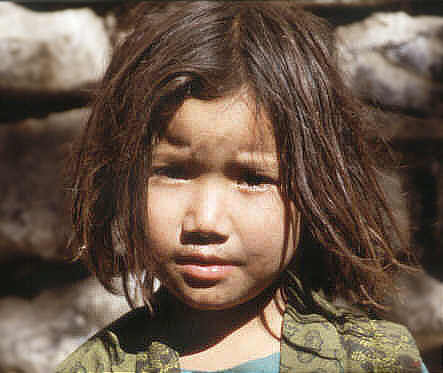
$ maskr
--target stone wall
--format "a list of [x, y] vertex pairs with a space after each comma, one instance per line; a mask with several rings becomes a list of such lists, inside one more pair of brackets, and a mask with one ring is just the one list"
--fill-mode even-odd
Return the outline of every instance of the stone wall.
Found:
[[[128, 309], [123, 298], [106, 294], [80, 264], [67, 261], [66, 245], [70, 230], [63, 198], [63, 160], [69, 152], [71, 139], [79, 133], [88, 115], [89, 92], [104, 71], [117, 36], [117, 16], [127, 8], [118, 3], [72, 2], [68, 4], [28, 3], [22, 5], [5, 2], [0, 4], [0, 196], [0, 317], [0, 373], [10, 372], [41, 373], [51, 371], [59, 361], [90, 335]], [[378, 130], [391, 141], [404, 166], [386, 181], [392, 201], [407, 228], [411, 227], [411, 239], [418, 251], [427, 274], [416, 278], [400, 278], [399, 283], [405, 284], [404, 305], [396, 304], [388, 317], [406, 324], [415, 335], [431, 372], [443, 371], [440, 351], [443, 341], [443, 178], [443, 12], [440, 1], [424, 0], [302, 0], [311, 11], [328, 18], [335, 27], [342, 65], [351, 86], [369, 105], [384, 109], [383, 113], [374, 111], [379, 121]]]

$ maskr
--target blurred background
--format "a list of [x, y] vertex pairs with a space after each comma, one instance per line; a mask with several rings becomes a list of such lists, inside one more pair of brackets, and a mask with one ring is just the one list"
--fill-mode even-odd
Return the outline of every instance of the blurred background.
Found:
[[[63, 160], [69, 152], [72, 139], [79, 133], [87, 118], [90, 93], [106, 68], [113, 47], [123, 34], [119, 27], [119, 19], [130, 7], [131, 3], [113, 2], [0, 2], [0, 373], [48, 373], [69, 353], [99, 329], [128, 310], [124, 298], [107, 294], [81, 264], [67, 261], [66, 244], [71, 230], [64, 199]], [[443, 372], [443, 69], [443, 0], [292, 0], [302, 3], [313, 12], [328, 19], [336, 32], [340, 64], [352, 89], [371, 107], [383, 108], [383, 112], [375, 111], [378, 131], [389, 140], [402, 166], [382, 179], [404, 230], [410, 231], [410, 239], [426, 272], [419, 276], [398, 278], [404, 303], [394, 303], [387, 317], [407, 326], [415, 337], [430, 373]]]

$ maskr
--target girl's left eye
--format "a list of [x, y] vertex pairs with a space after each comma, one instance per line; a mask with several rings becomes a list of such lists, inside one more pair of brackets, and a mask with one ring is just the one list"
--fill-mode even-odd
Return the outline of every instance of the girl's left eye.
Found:
[[237, 182], [239, 186], [252, 190], [265, 190], [271, 186], [276, 184], [276, 181], [272, 178], [268, 176], [252, 172], [245, 172], [238, 178]]

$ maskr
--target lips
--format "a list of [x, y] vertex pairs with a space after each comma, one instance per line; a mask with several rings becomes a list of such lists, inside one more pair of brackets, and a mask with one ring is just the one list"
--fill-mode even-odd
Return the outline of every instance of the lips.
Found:
[[208, 255], [200, 254], [196, 253], [196, 254], [183, 255], [177, 256], [175, 260], [177, 264], [183, 264], [181, 265], [192, 264], [199, 264], [203, 266], [208, 265], [208, 266], [213, 265], [234, 265], [235, 261], [223, 258], [223, 257], [212, 255]]
[[211, 285], [212, 284], [220, 281], [227, 277], [229, 274], [239, 263], [234, 261], [215, 256], [211, 256], [195, 254], [193, 255], [179, 256], [175, 261], [181, 274], [188, 283], [193, 286]]

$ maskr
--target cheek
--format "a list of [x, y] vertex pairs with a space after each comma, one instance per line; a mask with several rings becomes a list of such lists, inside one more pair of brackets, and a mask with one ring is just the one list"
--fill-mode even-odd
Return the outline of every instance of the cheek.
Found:
[[[262, 257], [269, 262], [281, 262], [283, 253], [285, 252], [285, 235], [286, 231], [285, 222], [285, 210], [283, 202], [278, 195], [272, 194], [258, 197], [253, 201], [246, 201], [242, 207], [241, 211], [243, 227], [239, 230], [242, 236], [243, 244], [250, 249], [250, 255], [254, 255], [258, 257]], [[286, 256], [290, 254], [288, 249], [285, 258], [285, 262], [287, 261]]]
[[169, 191], [168, 188], [160, 188], [154, 185], [150, 185], [148, 191], [148, 215], [147, 228], [151, 249], [155, 252], [160, 246], [164, 252], [172, 245], [174, 245], [179, 235], [179, 224], [183, 210], [176, 192]]

